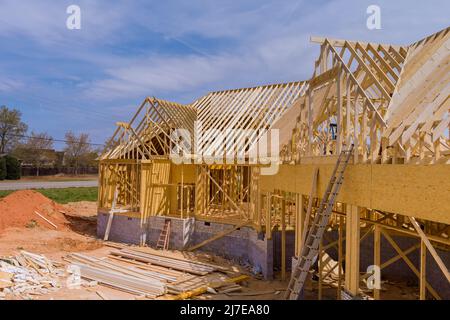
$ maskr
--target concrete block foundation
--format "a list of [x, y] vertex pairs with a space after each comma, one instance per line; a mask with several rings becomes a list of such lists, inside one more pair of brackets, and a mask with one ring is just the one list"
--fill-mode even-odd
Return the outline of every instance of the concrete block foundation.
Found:
[[[155, 216], [149, 218], [148, 224], [141, 227], [141, 223], [140, 218], [121, 215], [115, 215], [111, 227], [109, 239], [113, 241], [135, 244], [139, 244], [141, 237], [146, 238], [146, 243], [151, 246], [156, 246], [158, 240], [166, 219], [171, 219], [171, 229], [169, 247], [171, 249], [183, 250], [189, 247], [200, 243], [212, 237], [217, 234], [233, 227], [232, 225], [220, 223], [200, 221], [193, 218], [181, 219], [180, 218]], [[268, 240], [264, 238], [265, 234], [256, 232], [253, 228], [243, 227], [222, 238], [212, 242], [204, 246], [199, 250], [215, 254], [251, 267], [254, 273], [261, 273], [265, 279], [272, 279], [274, 267], [274, 256], [273, 240]], [[97, 222], [97, 233], [100, 238], [103, 238], [108, 220], [108, 214], [99, 212]]]

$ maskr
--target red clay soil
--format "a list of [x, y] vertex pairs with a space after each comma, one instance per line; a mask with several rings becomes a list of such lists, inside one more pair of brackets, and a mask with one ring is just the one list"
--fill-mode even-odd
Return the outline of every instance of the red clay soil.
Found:
[[41, 227], [55, 230], [55, 228], [35, 213], [35, 211], [39, 212], [39, 213], [58, 227], [58, 229], [65, 229], [69, 222], [62, 213], [58, 212], [65, 209], [60, 205], [49, 199], [40, 193], [30, 190], [21, 190], [13, 193], [0, 200], [0, 232], [1, 232], [8, 228], [13, 227], [23, 228], [33, 226], [37, 223]]

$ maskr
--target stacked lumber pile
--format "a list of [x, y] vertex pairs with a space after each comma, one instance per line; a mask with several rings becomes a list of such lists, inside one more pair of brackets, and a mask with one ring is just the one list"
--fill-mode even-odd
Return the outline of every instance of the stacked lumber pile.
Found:
[[166, 279], [164, 275], [153, 272], [140, 269], [133, 266], [126, 266], [117, 262], [104, 258], [100, 259], [80, 254], [75, 253], [68, 256], [66, 259], [79, 268], [81, 277], [113, 288], [133, 294], [147, 297], [152, 298], [165, 294], [165, 288], [164, 283]]
[[144, 252], [140, 250], [132, 249], [122, 249], [122, 250], [110, 253], [113, 255], [132, 260], [160, 266], [186, 272], [193, 274], [200, 275], [205, 275], [219, 270], [220, 266], [214, 266], [194, 261], [178, 258], [171, 257], [156, 253], [152, 253]]
[[[225, 282], [228, 278], [223, 272], [228, 271], [227, 268], [178, 257], [147, 248], [117, 247], [117, 250], [112, 250], [107, 257], [98, 258], [76, 253], [68, 255], [65, 259], [80, 270], [82, 278], [91, 281], [122, 291], [143, 297], [152, 299], [167, 294], [177, 295], [206, 287], [209, 283]], [[239, 285], [234, 285], [232, 290], [238, 290]]]
[[62, 287], [62, 278], [66, 274], [61, 265], [48, 259], [44, 256], [20, 250], [20, 254], [9, 257], [0, 257], [0, 299], [4, 299], [8, 293], [9, 294], [25, 299], [31, 299], [35, 296], [49, 293], [57, 290]]

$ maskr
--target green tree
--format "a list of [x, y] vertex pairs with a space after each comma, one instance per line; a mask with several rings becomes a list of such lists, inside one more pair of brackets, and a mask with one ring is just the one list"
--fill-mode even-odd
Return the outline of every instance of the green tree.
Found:
[[6, 161], [5, 157], [3, 156], [4, 157], [0, 157], [0, 180], [4, 180], [5, 179], [7, 174]]
[[19, 180], [21, 176], [21, 165], [18, 159], [12, 156], [7, 155], [9, 156], [5, 156], [6, 166], [6, 173], [7, 171], [6, 178], [8, 180]]
[[0, 106], [0, 153], [4, 153], [9, 151], [13, 149], [17, 143], [21, 140], [21, 136], [27, 132], [28, 126], [21, 121], [21, 112], [16, 109], [10, 109], [5, 106]]

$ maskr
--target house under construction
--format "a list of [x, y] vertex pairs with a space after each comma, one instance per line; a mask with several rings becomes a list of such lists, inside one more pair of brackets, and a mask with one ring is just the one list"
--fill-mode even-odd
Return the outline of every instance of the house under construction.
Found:
[[98, 233], [102, 238], [166, 249], [204, 250], [246, 262], [269, 280], [277, 270], [283, 279], [291, 275], [285, 298], [298, 300], [312, 270], [318, 274], [318, 296], [320, 300], [324, 286], [336, 287], [336, 297], [361, 295], [362, 291], [376, 299], [384, 299], [379, 286], [368, 286], [368, 279], [378, 272], [380, 277], [415, 281], [420, 299], [450, 299], [450, 137], [450, 80], [450, 41], [449, 27], [415, 43], [405, 46], [312, 37], [311, 41], [321, 46], [310, 80], [212, 92], [187, 105], [147, 97], [130, 121], [117, 123], [117, 129], [100, 159]]

